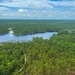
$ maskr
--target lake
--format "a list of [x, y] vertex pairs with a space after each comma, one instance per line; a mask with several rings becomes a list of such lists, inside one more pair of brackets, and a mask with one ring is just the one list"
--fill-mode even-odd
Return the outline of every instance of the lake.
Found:
[[9, 33], [4, 35], [0, 35], [0, 42], [10, 42], [10, 41], [14, 42], [27, 41], [25, 42], [32, 41], [34, 36], [34, 38], [37, 37], [42, 37], [44, 39], [49, 39], [53, 34], [57, 34], [57, 32], [49, 32], [41, 33], [31, 34], [20, 36], [15, 36], [13, 35], [13, 31], [9, 31]]

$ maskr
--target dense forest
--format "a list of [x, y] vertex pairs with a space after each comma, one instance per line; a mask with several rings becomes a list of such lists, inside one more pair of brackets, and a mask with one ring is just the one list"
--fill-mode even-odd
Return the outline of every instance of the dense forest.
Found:
[[61, 32], [61, 34], [64, 30], [64, 34], [66, 32], [71, 32], [69, 33], [73, 32], [74, 34], [75, 30], [75, 21], [73, 20], [65, 20], [67, 21], [63, 20], [0, 20], [0, 34], [5, 34], [9, 32], [8, 28], [12, 28], [13, 32], [14, 30], [14, 35], [22, 35], [29, 34], [38, 33], [49, 32], [53, 32], [53, 31], [57, 32]]
[[[44, 22], [39, 21], [39, 22], [33, 21], [25, 23], [24, 21], [9, 21], [5, 21], [4, 24], [1, 20], [0, 26], [3, 28], [0, 27], [0, 33], [3, 34], [8, 32], [8, 28], [10, 28], [11, 27], [15, 33], [14, 35], [32, 34], [33, 33], [39, 32], [54, 31], [58, 31], [58, 34], [54, 34], [48, 41], [48, 39], [44, 40], [46, 39], [35, 37], [37, 38], [33, 38], [33, 41], [25, 42], [18, 42], [14, 43], [12, 42], [0, 43], [0, 75], [75, 75], [75, 35], [74, 31], [75, 27], [75, 22], [73, 21], [47, 21], [43, 23]], [[26, 29], [24, 28], [27, 28], [27, 31]], [[36, 24], [34, 23], [36, 22]], [[26, 30], [26, 32], [24, 31]]]
[[57, 35], [53, 35], [49, 40], [45, 40], [41, 38], [37, 38], [39, 37], [33, 39], [33, 41], [27, 42], [23, 42], [11, 43], [13, 42], [1, 43], [0, 46], [0, 75], [75, 75], [75, 33], [74, 35], [70, 34], [59, 34]]

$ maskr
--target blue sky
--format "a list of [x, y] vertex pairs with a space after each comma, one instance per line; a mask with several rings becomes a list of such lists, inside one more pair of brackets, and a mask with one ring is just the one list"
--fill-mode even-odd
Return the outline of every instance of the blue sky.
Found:
[[75, 19], [75, 0], [0, 0], [0, 19]]

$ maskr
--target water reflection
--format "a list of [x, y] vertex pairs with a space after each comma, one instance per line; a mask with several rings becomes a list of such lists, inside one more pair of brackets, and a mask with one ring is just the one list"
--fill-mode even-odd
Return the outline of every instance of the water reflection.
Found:
[[13, 31], [9, 31], [9, 33], [4, 35], [1, 35], [0, 38], [0, 42], [7, 42], [11, 41], [15, 42], [20, 41], [26, 41], [26, 42], [34, 40], [33, 39], [33, 37], [42, 37], [44, 39], [49, 39], [53, 34], [57, 34], [57, 32], [52, 32], [40, 33], [33, 34], [29, 35], [28, 33], [28, 35], [20, 36], [15, 36], [13, 35]]

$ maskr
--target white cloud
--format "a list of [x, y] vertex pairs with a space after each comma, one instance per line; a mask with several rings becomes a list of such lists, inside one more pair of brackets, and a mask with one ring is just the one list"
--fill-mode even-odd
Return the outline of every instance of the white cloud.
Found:
[[26, 10], [22, 9], [20, 9], [17, 11], [22, 13], [23, 12], [27, 12], [29, 10], [25, 9]]
[[27, 8], [25, 7], [36, 8], [52, 8], [53, 6], [49, 4], [50, 3], [46, 0], [12, 0], [12, 2], [8, 1], [0, 3], [0, 5], [2, 5], [12, 7], [17, 7], [22, 8], [20, 7]]
[[58, 2], [54, 1], [52, 1], [50, 2], [56, 6], [70, 6], [75, 7], [75, 1], [56, 1]]
[[30, 4], [28, 4], [32, 7], [30, 8], [53, 8], [53, 6], [49, 4], [49, 2], [45, 0], [42, 1], [42, 0], [37, 1], [39, 0], [34, 0], [30, 1]]
[[15, 16], [13, 14], [9, 14], [6, 13], [1, 15], [5, 16]]
[[[33, 17], [31, 18], [38, 17], [43, 17], [46, 18], [44, 17], [53, 18], [57, 18], [61, 17], [62, 18], [66, 16], [67, 17], [72, 16], [70, 17], [75, 17], [75, 12], [74, 14], [75, 10], [74, 7], [75, 9], [75, 1], [64, 1], [66, 0], [62, 1], [57, 1], [43, 0], [11, 0], [13, 1], [7, 0], [2, 0], [5, 2], [0, 2], [0, 6], [1, 5], [4, 7], [0, 7], [0, 14], [3, 14], [3, 16], [7, 16], [8, 18], [8, 16], [13, 17], [15, 17], [13, 16], [20, 18], [18, 17], [24, 18], [29, 17], [27, 18]], [[72, 6], [70, 7], [70, 11], [68, 6]], [[68, 10], [66, 10], [67, 8], [68, 7]], [[10, 8], [13, 7], [15, 8]], [[61, 6], [63, 7], [60, 7]]]
[[18, 12], [24, 12], [24, 10], [23, 9], [19, 9]]

